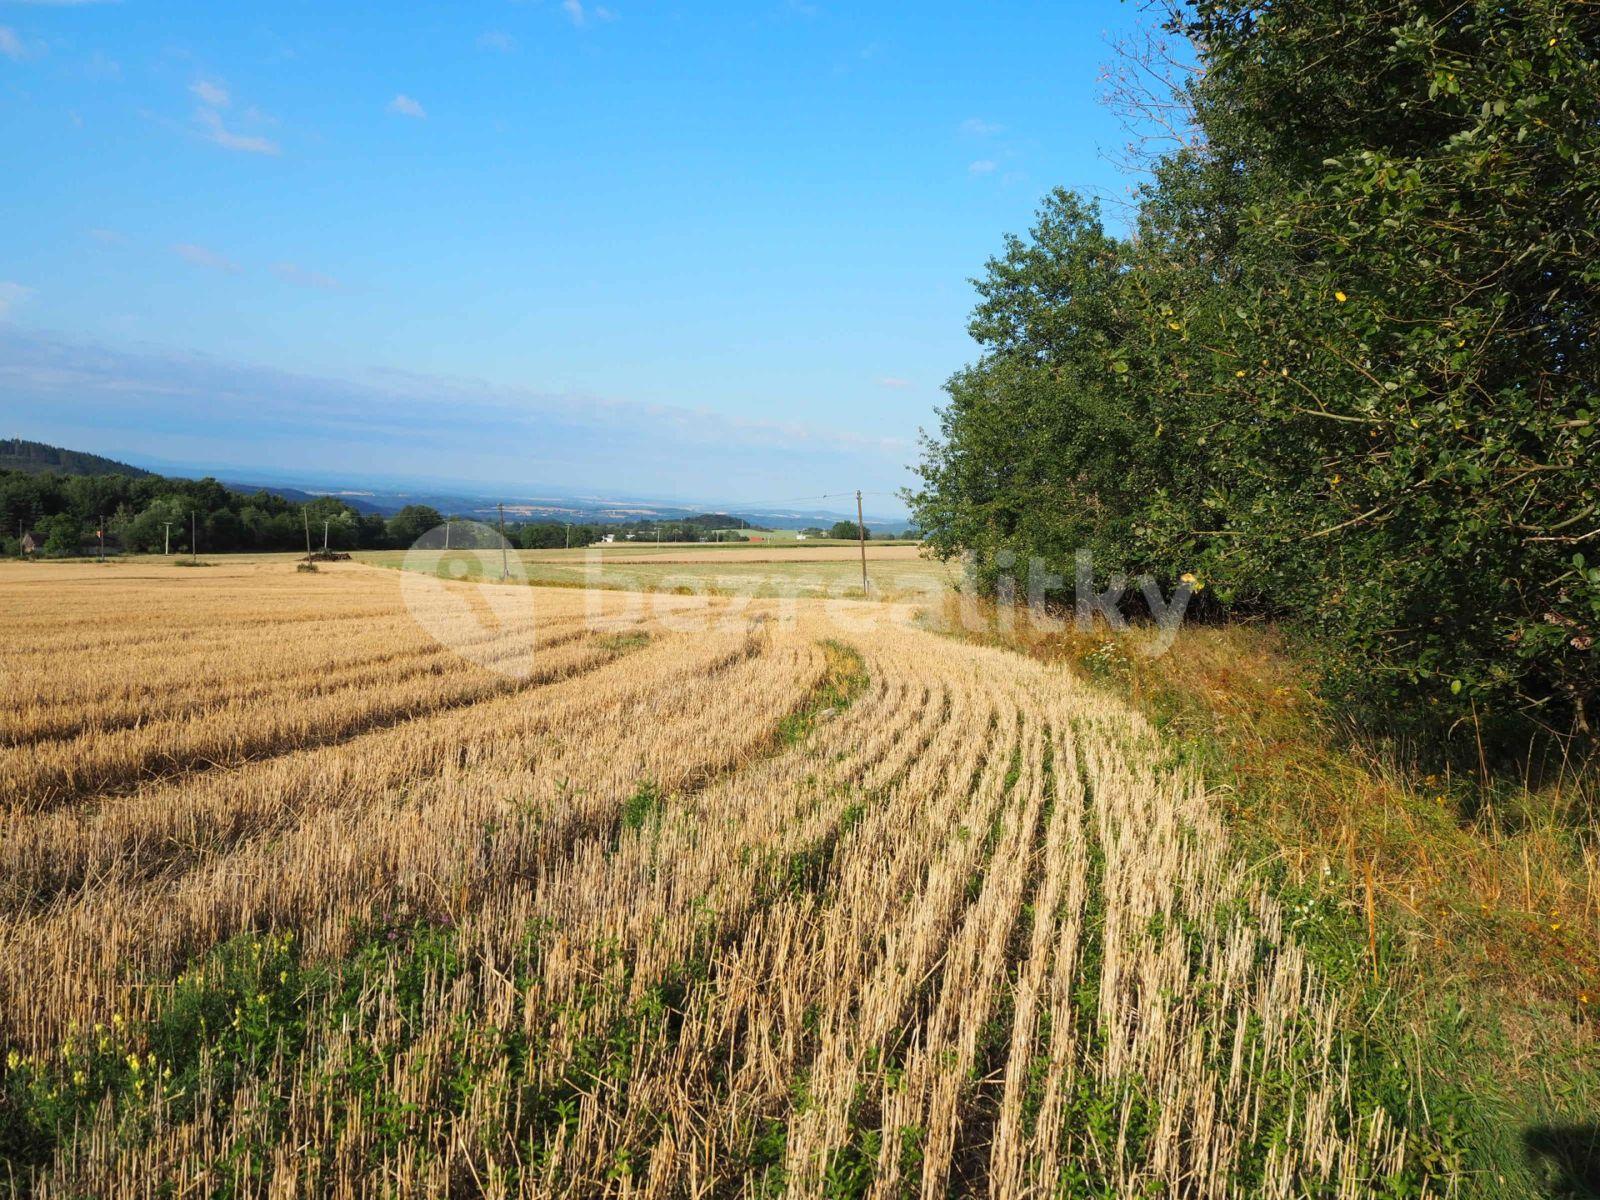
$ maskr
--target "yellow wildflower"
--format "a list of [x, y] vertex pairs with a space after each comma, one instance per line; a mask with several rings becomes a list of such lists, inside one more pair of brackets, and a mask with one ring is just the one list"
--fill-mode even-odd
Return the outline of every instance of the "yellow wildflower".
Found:
[[1334, 294], [1336, 299], [1339, 303], [1343, 303], [1347, 301], [1348, 297], [1343, 291], [1336, 290]]

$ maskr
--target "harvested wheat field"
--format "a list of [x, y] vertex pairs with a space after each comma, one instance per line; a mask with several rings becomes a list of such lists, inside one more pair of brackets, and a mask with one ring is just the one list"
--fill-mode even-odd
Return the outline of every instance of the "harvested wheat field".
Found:
[[167, 564], [15, 567], [0, 572], [7, 706], [0, 729], [0, 1038], [5, 1045], [0, 1187], [38, 1196], [342, 1196], [1361, 1196], [1417, 1183], [1403, 1134], [1353, 1088], [1335, 1003], [1284, 928], [1278, 904], [1242, 866], [1196, 780], [1167, 768], [1157, 737], [1133, 712], [1040, 662], [926, 631], [887, 604], [855, 608], [462, 584], [403, 594], [405, 574], [350, 563], [306, 576], [272, 560], [177, 571]]

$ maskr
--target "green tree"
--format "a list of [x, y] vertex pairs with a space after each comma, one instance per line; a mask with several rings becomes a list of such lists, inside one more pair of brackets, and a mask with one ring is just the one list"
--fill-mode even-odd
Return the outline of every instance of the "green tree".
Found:
[[1105, 568], [1165, 576], [1194, 570], [1224, 608], [1282, 616], [1317, 636], [1328, 695], [1396, 730], [1447, 736], [1465, 720], [1507, 745], [1524, 744], [1528, 730], [1586, 730], [1600, 686], [1600, 474], [1591, 467], [1600, 383], [1600, 11], [1547, 0], [1512, 7], [1317, 1], [1281, 6], [1200, 0], [1174, 26], [1198, 47], [1203, 71], [1179, 98], [1193, 106], [1200, 138], [1157, 163], [1126, 242], [1105, 235], [1092, 208], [1065, 192], [1049, 196], [1028, 238], [1010, 238], [980, 280], [972, 328], [985, 353], [951, 381], [939, 432], [926, 446], [912, 513], [937, 553], [1041, 555], [1059, 566], [1083, 547]]
[[49, 518], [47, 525], [47, 535], [44, 547], [44, 553], [56, 556], [68, 556], [78, 554], [84, 541], [84, 529], [81, 521], [74, 514], [63, 512]]
[[[408, 548], [416, 544], [423, 536], [444, 525], [444, 517], [435, 509], [426, 505], [407, 505], [386, 522], [388, 538], [397, 546]], [[439, 539], [442, 546], [442, 534]]]

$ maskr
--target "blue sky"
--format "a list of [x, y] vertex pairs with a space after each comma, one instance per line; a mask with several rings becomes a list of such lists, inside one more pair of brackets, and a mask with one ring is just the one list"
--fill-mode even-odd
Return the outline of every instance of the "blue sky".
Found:
[[1137, 6], [1113, 3], [851, 4], [786, 0], [689, 4], [642, 0], [395, 4], [0, 3], [0, 431], [158, 463], [289, 469], [364, 480], [405, 478], [755, 502], [859, 486], [885, 494], [908, 481], [919, 427], [932, 427], [943, 380], [976, 352], [965, 332], [972, 276], [1055, 184], [1122, 198], [1130, 183], [1107, 159], [1124, 137], [1097, 99], [1107, 39], [1139, 21]]

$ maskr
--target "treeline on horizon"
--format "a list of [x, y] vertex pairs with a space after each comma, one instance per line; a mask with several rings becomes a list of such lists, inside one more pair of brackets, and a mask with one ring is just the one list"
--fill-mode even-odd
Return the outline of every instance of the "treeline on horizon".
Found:
[[993, 591], [1001, 564], [1038, 558], [1071, 581], [1075, 551], [1091, 550], [1102, 587], [1111, 572], [1153, 575], [1171, 588], [1185, 571], [1198, 577], [1200, 609], [1217, 617], [1270, 617], [1301, 633], [1320, 663], [1323, 694], [1339, 711], [1414, 745], [1480, 754], [1523, 749], [1540, 734], [1591, 740], [1597, 718], [1596, 626], [1600, 624], [1600, 417], [1600, 8], [1547, 0], [1515, 5], [1318, 0], [1274, 7], [1229, 0], [1173, 8], [1166, 31], [1195, 48], [1198, 69], [1146, 111], [1175, 102], [1191, 112], [1193, 138], [1153, 161], [1127, 236], [1108, 234], [1096, 206], [1065, 190], [1048, 196], [1028, 237], [1009, 237], [980, 280], [970, 329], [984, 354], [950, 381], [939, 434], [926, 442], [912, 514], [940, 554], [973, 553], [981, 582]]
[[[427, 505], [409, 505], [391, 517], [363, 512], [336, 497], [318, 497], [303, 504], [264, 490], [247, 493], [229, 488], [214, 479], [188, 480], [146, 474], [135, 477], [121, 474], [68, 475], [52, 471], [0, 470], [0, 554], [16, 556], [24, 532], [43, 534], [45, 555], [70, 556], [97, 548], [97, 530], [104, 530], [110, 547], [128, 553], [191, 552], [191, 522], [199, 551], [207, 553], [305, 551], [308, 535], [313, 549], [321, 550], [325, 533], [330, 550], [407, 549], [417, 544], [442, 546], [446, 515]], [[617, 523], [533, 521], [506, 522], [506, 540], [518, 548], [535, 549], [584, 546], [631, 533], [674, 541], [739, 540], [758, 527], [726, 514], [704, 514], [690, 518]], [[451, 546], [466, 548], [499, 544], [494, 523], [454, 515], [451, 520]]]

